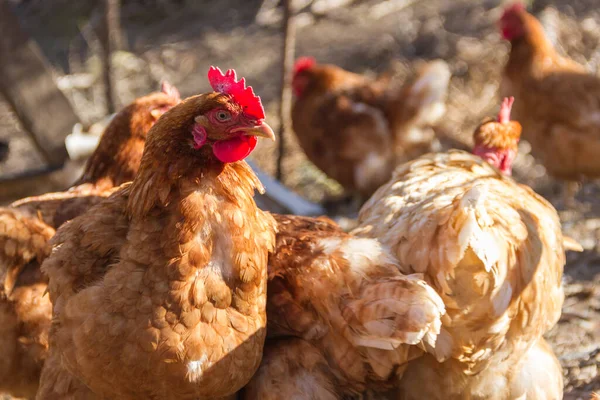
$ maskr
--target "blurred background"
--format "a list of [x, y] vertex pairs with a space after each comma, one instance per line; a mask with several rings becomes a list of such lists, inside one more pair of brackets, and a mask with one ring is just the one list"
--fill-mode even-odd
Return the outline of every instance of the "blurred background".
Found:
[[[14, 13], [1, 18], [14, 18], [22, 28], [22, 43], [35, 43], [49, 71], [74, 113], [70, 120], [79, 121], [81, 130], [99, 134], [105, 117], [137, 97], [158, 89], [160, 81], [166, 79], [179, 88], [184, 97], [209, 90], [206, 73], [210, 65], [233, 68], [251, 84], [263, 100], [271, 126], [277, 128], [280, 86], [283, 8], [278, 0], [78, 0], [0, 0]], [[371, 75], [390, 70], [401, 77], [410, 75], [420, 61], [441, 58], [449, 63], [452, 73], [447, 113], [441, 129], [449, 136], [469, 146], [473, 129], [483, 118], [497, 113], [500, 74], [508, 55], [509, 44], [501, 39], [496, 24], [505, 2], [498, 0], [297, 0], [293, 2], [296, 13], [296, 56], [312, 55], [321, 63], [333, 63], [351, 71]], [[586, 250], [580, 254], [570, 254], [565, 273], [567, 297], [562, 319], [549, 338], [564, 367], [567, 399], [587, 398], [592, 390], [600, 390], [598, 371], [600, 359], [600, 256], [597, 245], [600, 234], [600, 185], [586, 185], [580, 195], [578, 208], [560, 212], [566, 233], [581, 242]], [[559, 51], [597, 72], [600, 62], [600, 9], [598, 0], [534, 0], [526, 4], [541, 21]], [[6, 180], [55, 167], [40, 143], [33, 141], [5, 95], [0, 102], [0, 178]], [[304, 156], [290, 131], [286, 133], [282, 180], [287, 187], [311, 201], [318, 202], [341, 193], [341, 187], [314, 167]], [[528, 144], [523, 141], [515, 168], [515, 179], [531, 186], [554, 203], [561, 196], [556, 183], [545, 176], [545, 169], [530, 156]], [[60, 176], [37, 181], [31, 186], [16, 185], [0, 186], [1, 202], [49, 190], [44, 185], [59, 185], [70, 177]], [[263, 141], [251, 157], [260, 168], [272, 176], [275, 172], [278, 145]], [[35, 98], [36, 74], [28, 76], [25, 68], [18, 85], [31, 87]], [[1, 65], [17, 61], [5, 50], [0, 58]], [[16, 34], [4, 23], [0, 23], [1, 36]], [[2, 82], [3, 92], [14, 82], [12, 77], [10, 82]], [[106, 60], [109, 56], [111, 63], [107, 77]], [[109, 52], [107, 22], [111, 29]], [[108, 4], [114, 7], [112, 14], [106, 12]], [[107, 94], [107, 80], [112, 84]], [[49, 113], [46, 118], [59, 118]], [[77, 177], [77, 169], [69, 174]]]

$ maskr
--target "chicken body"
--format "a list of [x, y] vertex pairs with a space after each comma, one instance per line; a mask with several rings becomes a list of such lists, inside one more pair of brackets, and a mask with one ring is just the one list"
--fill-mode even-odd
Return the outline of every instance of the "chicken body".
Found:
[[8, 392], [14, 396], [33, 398], [36, 392], [41, 369], [46, 356], [48, 345], [48, 331], [50, 326], [51, 306], [48, 296], [43, 296], [47, 286], [47, 278], [40, 273], [40, 262], [50, 254], [51, 247], [47, 241], [54, 235], [54, 229], [40, 221], [26, 217], [16, 210], [0, 209], [0, 267], [0, 279], [2, 283], [0, 287], [0, 351], [2, 355], [0, 363], [0, 390]]
[[[442, 329], [434, 347], [428, 350], [433, 356], [411, 363], [402, 382], [402, 390], [407, 399], [423, 398], [423, 382], [427, 382], [427, 393], [434, 399], [474, 398], [517, 399], [525, 393], [511, 391], [513, 367], [528, 357], [538, 359], [530, 350], [559, 319], [564, 296], [561, 283], [565, 259], [562, 234], [558, 215], [550, 204], [527, 187], [518, 184], [478, 157], [461, 151], [451, 151], [447, 153], [427, 155], [398, 167], [390, 181], [378, 190], [364, 206], [359, 215], [360, 226], [352, 233], [360, 237], [376, 238], [389, 247], [398, 259], [403, 273], [423, 273], [426, 280], [443, 299], [447, 312], [442, 319]], [[561, 380], [560, 368], [544, 363], [535, 368], [527, 366], [537, 389], [541, 390], [545, 381], [537, 377], [553, 372], [555, 381]], [[482, 395], [483, 386], [490, 397]], [[441, 374], [445, 379], [432, 379]], [[547, 399], [542, 396], [528, 398]]]
[[[210, 399], [229, 395], [248, 382], [260, 363], [265, 335], [266, 269], [268, 252], [274, 248], [274, 219], [257, 208], [252, 196], [261, 185], [246, 162], [223, 162], [218, 156], [230, 160], [246, 153], [224, 153], [244, 145], [251, 134], [274, 135], [267, 125], [241, 112], [235, 97], [220, 92], [191, 97], [162, 116], [149, 133], [139, 172], [132, 184], [124, 184], [111, 196], [84, 214], [62, 226], [52, 240], [56, 247], [42, 267], [49, 277], [49, 291], [53, 306], [53, 323], [50, 336], [50, 357], [43, 370], [37, 399], [106, 398], [133, 399]], [[218, 144], [225, 139], [228, 147], [218, 154]]]
[[337, 181], [347, 190], [368, 197], [382, 184], [388, 180], [395, 165], [431, 151], [432, 145], [436, 140], [432, 127], [445, 114], [445, 99], [450, 76], [449, 67], [442, 61], [435, 61], [425, 65], [413, 81], [400, 88], [388, 79], [371, 80], [366, 77], [346, 71], [334, 65], [313, 65], [305, 60], [297, 63], [293, 84], [297, 97], [292, 111], [293, 127], [300, 144], [309, 159], [329, 176]]
[[549, 174], [561, 179], [576, 181], [584, 177], [591, 178], [600, 177], [600, 161], [597, 156], [600, 151], [600, 77], [587, 71], [585, 67], [558, 54], [545, 34], [539, 21], [519, 6], [514, 6], [506, 10], [501, 22], [504, 37], [511, 42], [510, 56], [504, 71], [501, 88], [502, 94], [514, 96], [518, 99], [514, 107], [514, 116], [523, 125], [523, 136], [532, 144], [532, 153], [542, 161]]
[[163, 93], [156, 93], [140, 98], [117, 114], [104, 133], [98, 147], [87, 164], [84, 173], [75, 186], [64, 192], [51, 193], [19, 200], [7, 208], [0, 209], [0, 275], [4, 288], [0, 294], [0, 316], [3, 333], [0, 337], [0, 347], [5, 355], [0, 372], [0, 390], [16, 396], [35, 397], [41, 370], [48, 351], [48, 333], [52, 312], [49, 296], [43, 296], [47, 286], [47, 278], [41, 273], [40, 264], [50, 253], [51, 246], [48, 242], [58, 227], [68, 220], [82, 213], [112, 193], [115, 186], [132, 179], [138, 168], [147, 132], [160, 114], [180, 101], [170, 85], [163, 85]]
[[339, 399], [343, 396], [360, 393], [370, 386], [381, 390], [396, 385], [407, 362], [423, 353], [416, 345], [425, 342], [433, 344], [440, 327], [440, 317], [445, 313], [440, 297], [416, 275], [405, 276], [400, 273], [396, 260], [376, 240], [353, 238], [328, 219], [278, 215], [274, 215], [278, 225], [277, 243], [275, 251], [269, 260], [269, 275], [267, 313], [269, 323], [265, 357], [260, 369], [246, 390], [245, 399], [267, 399], [282, 393], [293, 398]]

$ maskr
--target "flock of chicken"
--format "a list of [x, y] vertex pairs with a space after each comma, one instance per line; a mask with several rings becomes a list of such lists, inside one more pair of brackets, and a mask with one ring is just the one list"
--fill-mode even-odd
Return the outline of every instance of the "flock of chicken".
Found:
[[257, 208], [252, 195], [263, 187], [244, 160], [253, 150], [259, 137], [274, 139], [258, 96], [230, 71], [211, 68], [207, 76], [214, 91], [181, 100], [177, 89], [165, 83], [161, 91], [139, 99], [118, 113], [104, 133], [80, 180], [67, 191], [23, 199], [0, 211], [0, 389], [15, 396], [42, 399], [341, 399], [372, 393], [378, 398], [415, 399], [562, 399], [561, 366], [543, 336], [559, 319], [564, 296], [561, 284], [566, 250], [579, 250], [576, 242], [563, 236], [557, 212], [548, 201], [509, 177], [522, 130], [552, 175], [573, 180], [600, 174], [599, 79], [555, 52], [537, 20], [518, 5], [507, 7], [500, 21], [503, 36], [513, 44], [503, 80], [506, 97], [496, 119], [483, 122], [475, 131], [473, 154], [456, 150], [427, 154], [436, 138], [431, 126], [444, 115], [444, 99], [450, 73], [443, 61], [430, 62], [414, 81], [399, 88], [385, 78], [376, 81], [306, 58], [298, 60], [294, 73], [293, 127], [309, 159], [350, 191], [369, 199], [361, 209], [358, 228], [347, 234], [330, 219], [270, 214]]

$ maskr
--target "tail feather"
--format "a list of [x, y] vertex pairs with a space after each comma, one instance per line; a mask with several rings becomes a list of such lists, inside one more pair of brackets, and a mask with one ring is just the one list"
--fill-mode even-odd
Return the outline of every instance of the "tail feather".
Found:
[[441, 150], [442, 146], [435, 128], [446, 112], [446, 98], [451, 75], [449, 67], [444, 61], [436, 60], [423, 66], [412, 82], [408, 83], [398, 92], [395, 100], [390, 102], [388, 112], [392, 117], [391, 124], [395, 139], [395, 153], [397, 158], [396, 162], [401, 163], [415, 158], [429, 152]]
[[427, 337], [428, 341], [436, 337], [440, 330], [442, 316], [445, 312], [445, 307], [440, 297], [424, 282], [415, 275], [397, 277], [393, 279], [388, 278], [378, 283], [372, 283], [363, 290], [360, 296], [346, 304], [343, 313], [349, 332], [350, 340], [359, 346], [388, 350], [393, 350], [404, 344], [416, 345]]
[[583, 248], [581, 244], [574, 239], [570, 237], [566, 236], [563, 235], [563, 245], [565, 249], [565, 251], [568, 251], [583, 252]]
[[433, 124], [440, 120], [446, 112], [445, 100], [446, 100], [451, 73], [448, 64], [441, 60], [436, 60], [423, 66], [405, 95], [408, 100], [408, 105], [414, 109], [414, 114], [413, 121], [417, 124]]

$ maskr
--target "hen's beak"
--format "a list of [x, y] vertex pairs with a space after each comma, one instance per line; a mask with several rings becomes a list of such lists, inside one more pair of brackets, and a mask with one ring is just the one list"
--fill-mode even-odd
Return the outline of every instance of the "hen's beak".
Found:
[[231, 130], [231, 132], [242, 132], [247, 135], [253, 136], [257, 136], [267, 138], [275, 141], [275, 134], [271, 127], [265, 122], [261, 122], [261, 123], [255, 126], [251, 127], [242, 127], [236, 128]]

